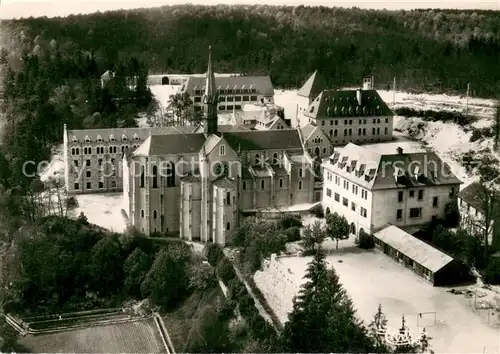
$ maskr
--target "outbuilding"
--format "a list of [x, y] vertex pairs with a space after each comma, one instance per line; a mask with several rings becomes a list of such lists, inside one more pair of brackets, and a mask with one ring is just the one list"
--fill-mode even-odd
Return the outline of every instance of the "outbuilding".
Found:
[[468, 281], [470, 281], [472, 277], [467, 266], [442, 251], [402, 230], [394, 225], [390, 225], [378, 231], [373, 235], [376, 246], [384, 253], [400, 263], [428, 281], [435, 286], [449, 286]]

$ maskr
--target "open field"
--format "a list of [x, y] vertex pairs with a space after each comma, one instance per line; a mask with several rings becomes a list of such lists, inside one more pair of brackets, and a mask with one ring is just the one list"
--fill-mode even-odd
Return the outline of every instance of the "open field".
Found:
[[160, 335], [153, 319], [143, 321], [85, 328], [85, 329], [62, 332], [44, 335], [20, 337], [20, 343], [31, 351], [39, 353], [163, 353], [165, 352]]
[[[407, 320], [408, 326], [416, 333], [419, 329], [416, 325], [424, 326], [432, 338], [431, 343], [435, 352], [440, 353], [481, 353], [498, 353], [500, 338], [499, 330], [488, 324], [485, 317], [473, 312], [470, 299], [449, 293], [446, 288], [436, 288], [407, 269], [402, 267], [391, 259], [377, 251], [363, 251], [359, 249], [346, 248], [329, 254], [327, 258], [330, 265], [334, 267], [345, 289], [353, 301], [359, 317], [367, 324], [372, 320], [379, 304], [381, 304], [389, 322], [388, 327], [396, 329], [400, 327], [402, 314]], [[301, 283], [308, 263], [312, 257], [282, 257], [277, 260], [286, 272], [290, 274], [289, 278]], [[296, 295], [289, 291], [281, 294], [275, 294], [282, 303], [291, 303], [290, 298]], [[432, 312], [417, 320], [417, 313]], [[260, 287], [266, 275], [260, 274]], [[436, 313], [436, 322], [432, 313]]]

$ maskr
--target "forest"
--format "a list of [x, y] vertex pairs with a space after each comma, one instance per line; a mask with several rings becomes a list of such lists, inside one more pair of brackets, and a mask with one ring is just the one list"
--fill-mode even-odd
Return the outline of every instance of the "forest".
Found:
[[215, 72], [239, 72], [245, 74], [269, 74], [276, 87], [288, 88], [300, 86], [312, 71], [320, 70], [331, 88], [361, 84], [362, 77], [374, 75], [377, 88], [386, 88], [396, 79], [398, 88], [443, 92], [458, 91], [464, 94], [469, 81], [473, 96], [494, 97], [499, 90], [500, 72], [495, 69], [500, 55], [500, 13], [491, 11], [438, 10], [389, 11], [317, 7], [303, 7], [254, 5], [248, 6], [211, 6], [184, 5], [155, 8], [77, 15], [61, 18], [30, 18], [4, 22], [9, 38], [20, 36], [58, 41], [62, 46], [95, 53], [101, 74], [118, 61], [126, 61], [133, 56], [149, 68], [149, 73], [201, 73], [205, 71], [208, 44], [213, 46]]

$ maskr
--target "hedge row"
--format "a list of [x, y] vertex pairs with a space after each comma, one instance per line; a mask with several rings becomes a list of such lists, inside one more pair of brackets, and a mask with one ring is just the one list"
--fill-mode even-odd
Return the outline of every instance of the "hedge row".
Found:
[[228, 299], [234, 310], [238, 306], [240, 313], [245, 320], [253, 337], [260, 342], [268, 341], [273, 342], [276, 335], [276, 331], [260, 314], [255, 306], [255, 302], [242, 281], [237, 276], [233, 265], [223, 252], [221, 246], [211, 243], [205, 247], [205, 255], [208, 261], [216, 270], [217, 276], [227, 285], [229, 293]]
[[426, 110], [416, 110], [411, 108], [405, 107], [400, 107], [395, 110], [396, 115], [400, 116], [409, 117], [419, 117], [425, 120], [430, 121], [455, 122], [456, 124], [464, 126], [473, 123], [477, 118], [472, 116], [463, 114], [459, 112], [442, 111]]

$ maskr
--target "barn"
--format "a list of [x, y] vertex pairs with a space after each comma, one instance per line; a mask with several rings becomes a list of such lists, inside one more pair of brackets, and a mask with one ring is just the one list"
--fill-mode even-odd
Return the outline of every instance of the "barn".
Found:
[[393, 225], [390, 225], [378, 231], [373, 235], [376, 246], [385, 254], [428, 281], [434, 286], [451, 286], [471, 280], [471, 275], [467, 266], [443, 252], [439, 250], [427, 243], [418, 239], [405, 231]]

